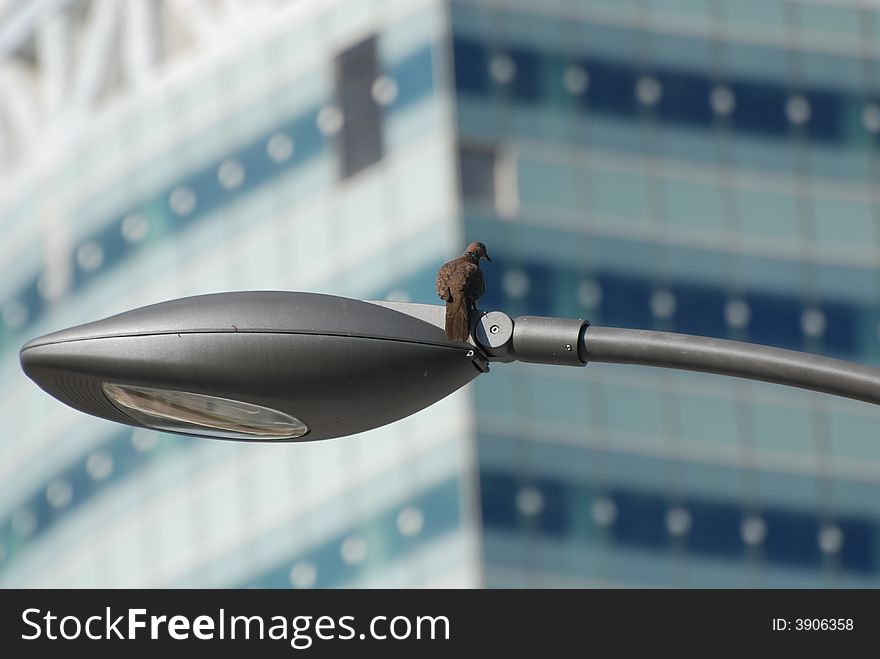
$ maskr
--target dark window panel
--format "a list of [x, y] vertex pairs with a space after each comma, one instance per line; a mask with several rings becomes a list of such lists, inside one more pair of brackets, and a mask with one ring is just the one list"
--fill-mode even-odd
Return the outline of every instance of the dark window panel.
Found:
[[818, 534], [819, 528], [815, 517], [799, 514], [779, 511], [765, 510], [762, 515], [767, 525], [767, 534], [763, 547], [764, 555], [768, 561], [818, 567], [821, 563], [821, 555], [818, 545]]
[[733, 124], [737, 130], [764, 134], [787, 135], [791, 126], [784, 111], [789, 95], [786, 89], [780, 86], [757, 82], [743, 81], [734, 81], [729, 85], [735, 96], [735, 107], [733, 115]]
[[461, 193], [464, 199], [495, 203], [495, 173], [497, 153], [493, 145], [459, 144], [459, 180]]
[[844, 570], [862, 572], [876, 572], [877, 553], [875, 549], [875, 537], [879, 537], [876, 530], [868, 523], [858, 520], [844, 520], [837, 523], [843, 535], [843, 544], [840, 554], [841, 565]]
[[372, 80], [351, 82], [343, 87], [338, 88], [336, 96], [339, 106], [346, 111], [345, 116], [346, 121], [356, 121], [362, 119], [370, 118], [371, 113], [375, 112], [375, 104], [371, 96]]
[[341, 53], [337, 58], [335, 64], [336, 101], [345, 118], [337, 139], [337, 149], [341, 162], [341, 177], [346, 179], [381, 159], [383, 154], [382, 123], [381, 112], [372, 97], [372, 86], [379, 74], [375, 37], [370, 37]]
[[[488, 250], [492, 259], [492, 263], [482, 268], [484, 272], [484, 276], [486, 280], [486, 290], [479, 302], [479, 308], [486, 310], [505, 310], [506, 305], [503, 292], [503, 287], [501, 284], [501, 273], [505, 272], [510, 265], [502, 255], [496, 256], [493, 252], [490, 244]], [[488, 272], [491, 266], [492, 272]]]
[[826, 327], [823, 339], [823, 353], [846, 358], [851, 358], [858, 353], [858, 320], [857, 313], [851, 306], [840, 303], [823, 303], [820, 307], [826, 317]]
[[750, 308], [750, 321], [747, 329], [748, 341], [793, 349], [801, 349], [803, 345], [803, 335], [800, 324], [803, 308], [801, 302], [793, 298], [765, 294], [751, 293], [744, 296]]
[[455, 82], [457, 90], [467, 93], [484, 94], [489, 91], [488, 63], [488, 50], [483, 44], [471, 41], [454, 39], [453, 46]]
[[[40, 274], [38, 273], [31, 279], [25, 285], [19, 294], [19, 298], [26, 307], [28, 316], [28, 324], [33, 323], [35, 319], [41, 316], [45, 311], [48, 306], [39, 291], [39, 284]], [[45, 268], [39, 272], [45, 272]]]
[[734, 558], [743, 556], [745, 552], [740, 530], [742, 516], [738, 508], [732, 505], [713, 502], [689, 501], [685, 506], [692, 516], [692, 525], [688, 538], [688, 546], [690, 550], [696, 553]]
[[676, 299], [676, 313], [673, 319], [676, 331], [691, 334], [697, 334], [722, 338], [729, 332], [724, 319], [725, 296], [722, 290], [712, 288], [678, 284], [670, 287]]
[[546, 265], [530, 262], [522, 265], [522, 270], [526, 273], [529, 283], [528, 289], [521, 303], [528, 313], [540, 315], [551, 315], [553, 311], [552, 301], [553, 297], [552, 287], [554, 286], [554, 269]]
[[566, 498], [570, 491], [572, 496], [574, 496], [573, 488], [556, 481], [543, 481], [536, 485], [542, 497], [543, 503], [543, 508], [537, 516], [537, 522], [541, 533], [550, 536], [560, 537], [568, 534], [571, 525], [567, 517]]
[[637, 108], [635, 93], [635, 86], [639, 76], [633, 66], [597, 59], [591, 59], [581, 63], [589, 73], [590, 79], [589, 88], [587, 92], [587, 107], [592, 111], [629, 115], [635, 115]]
[[713, 116], [709, 101], [713, 85], [707, 77], [695, 74], [674, 72], [660, 72], [654, 76], [662, 86], [662, 96], [657, 112], [661, 118], [672, 122], [689, 124], [704, 127], [712, 126]]
[[351, 176], [380, 160], [382, 156], [382, 138], [378, 128], [379, 124], [378, 117], [374, 118], [370, 117], [359, 120], [346, 121], [340, 133], [341, 139], [342, 177], [346, 178]]
[[[513, 317], [524, 314], [549, 315], [554, 314], [554, 270], [550, 267], [532, 262], [513, 262], [506, 259], [504, 255], [494, 256], [489, 248], [493, 260], [490, 265], [483, 267], [486, 279], [486, 291], [480, 301], [479, 308], [489, 310], [494, 309], [503, 310]], [[526, 276], [528, 283], [526, 291], [522, 296], [510, 297], [505, 293], [504, 277], [513, 270], [519, 270]]]
[[489, 529], [511, 530], [517, 528], [519, 522], [519, 518], [515, 505], [516, 490], [514, 481], [511, 475], [482, 471], [480, 475], [480, 497], [482, 520], [483, 524]]
[[668, 546], [669, 538], [665, 525], [667, 506], [665, 500], [659, 496], [631, 491], [616, 490], [610, 495], [617, 507], [617, 515], [614, 527], [614, 539], [621, 544], [648, 548], [656, 550], [664, 549]]
[[653, 320], [649, 307], [650, 285], [646, 279], [641, 279], [625, 277], [618, 275], [604, 274], [597, 277], [602, 290], [602, 312], [605, 323], [611, 326], [617, 326], [641, 328], [649, 328], [653, 326]]
[[830, 92], [813, 90], [804, 95], [810, 103], [810, 118], [807, 128], [808, 135], [814, 139], [826, 141], [836, 141], [842, 139], [843, 131], [843, 119], [845, 99], [841, 95]]
[[540, 91], [539, 58], [534, 52], [523, 49], [512, 49], [506, 52], [516, 66], [516, 74], [511, 84], [513, 96], [519, 101], [532, 103], [540, 101]]
[[376, 41], [375, 37], [371, 36], [340, 53], [336, 59], [337, 75], [337, 84], [342, 87], [364, 81], [371, 81], [376, 78], [377, 70]]

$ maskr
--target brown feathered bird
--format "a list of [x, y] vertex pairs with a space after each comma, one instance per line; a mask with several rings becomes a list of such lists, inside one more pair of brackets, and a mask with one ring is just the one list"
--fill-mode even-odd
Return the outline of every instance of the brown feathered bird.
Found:
[[446, 263], [439, 269], [436, 284], [439, 297], [446, 302], [446, 313], [445, 328], [447, 337], [454, 341], [467, 341], [470, 333], [471, 313], [476, 310], [476, 303], [485, 291], [484, 277], [479, 265], [482, 257], [491, 262], [485, 246], [482, 242], [470, 242], [462, 256]]

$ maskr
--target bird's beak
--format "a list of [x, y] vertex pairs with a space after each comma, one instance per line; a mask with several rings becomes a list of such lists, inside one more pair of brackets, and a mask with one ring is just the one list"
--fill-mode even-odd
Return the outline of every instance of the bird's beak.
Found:
[[487, 261], [491, 262], [491, 258], [489, 257], [488, 253], [484, 253], [484, 256]]

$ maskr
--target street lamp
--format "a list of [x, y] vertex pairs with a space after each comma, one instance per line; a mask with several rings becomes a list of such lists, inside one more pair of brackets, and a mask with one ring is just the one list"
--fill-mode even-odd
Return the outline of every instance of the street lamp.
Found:
[[205, 437], [263, 441], [306, 441], [345, 436], [391, 423], [433, 404], [489, 370], [489, 363], [518, 361], [583, 367], [588, 361], [650, 365], [723, 374], [800, 387], [880, 404], [880, 369], [806, 353], [720, 339], [652, 331], [596, 327], [582, 320], [527, 316], [514, 319], [499, 311], [476, 314], [470, 343], [448, 341], [443, 330], [446, 315], [442, 306], [392, 302], [368, 302], [335, 296], [292, 292], [236, 292], [190, 297], [152, 305], [34, 339], [21, 348], [21, 368], [46, 392], [77, 410], [125, 424]]

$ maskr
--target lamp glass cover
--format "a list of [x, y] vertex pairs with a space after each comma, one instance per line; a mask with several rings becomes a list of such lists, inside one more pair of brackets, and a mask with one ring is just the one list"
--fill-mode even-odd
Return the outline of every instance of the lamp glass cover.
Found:
[[301, 437], [309, 431], [308, 426], [298, 419], [283, 412], [251, 403], [195, 393], [138, 386], [104, 383], [103, 390], [110, 400], [127, 414], [143, 425], [162, 431], [186, 433], [216, 438], [253, 440], [292, 439]]

